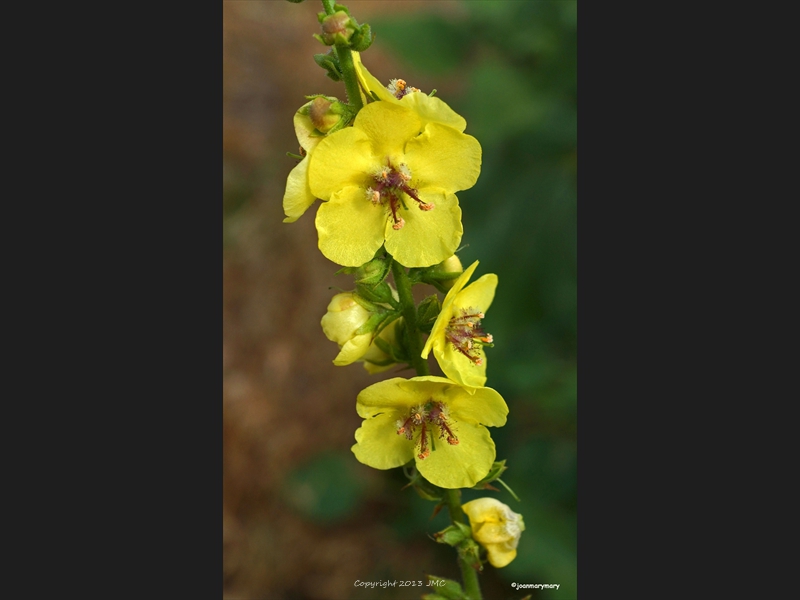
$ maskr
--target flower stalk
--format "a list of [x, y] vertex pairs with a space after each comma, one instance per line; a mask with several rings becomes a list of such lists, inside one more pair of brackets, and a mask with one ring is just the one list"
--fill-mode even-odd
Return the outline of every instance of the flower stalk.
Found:
[[406, 325], [409, 343], [409, 349], [413, 367], [419, 376], [430, 375], [427, 360], [422, 358], [422, 342], [418, 328], [416, 307], [411, 290], [412, 284], [403, 266], [393, 259], [392, 264], [392, 270], [400, 302], [402, 306], [402, 312]]
[[[464, 591], [471, 600], [482, 600], [482, 595], [480, 589], [477, 572], [463, 557], [459, 556], [458, 563], [461, 571], [464, 584]], [[459, 523], [465, 524], [464, 512], [461, 507], [460, 496], [460, 490], [445, 490], [443, 499], [448, 509], [452, 524]]]
[[[338, 58], [343, 80], [347, 91], [348, 104], [353, 108], [356, 113], [363, 107], [357, 76], [350, 47], [345, 43], [337, 42], [334, 47]], [[323, 7], [327, 15], [332, 15], [336, 12], [334, 6], [334, 0], [322, 0]]]

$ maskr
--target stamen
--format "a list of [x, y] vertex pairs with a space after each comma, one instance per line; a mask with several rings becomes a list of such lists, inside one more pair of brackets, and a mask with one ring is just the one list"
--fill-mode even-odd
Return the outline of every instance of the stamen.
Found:
[[454, 349], [470, 360], [475, 366], [483, 366], [484, 360], [480, 351], [483, 346], [493, 343], [493, 336], [485, 332], [481, 327], [481, 320], [486, 314], [482, 311], [469, 307], [460, 310], [460, 314], [453, 316], [445, 330], [446, 339], [453, 345]]
[[405, 417], [397, 420], [398, 434], [403, 434], [410, 441], [416, 438], [415, 444], [418, 448], [417, 458], [423, 460], [436, 450], [436, 438], [443, 439], [450, 445], [457, 445], [459, 441], [455, 431], [456, 427], [450, 420], [450, 414], [446, 403], [431, 401], [412, 407]]
[[401, 216], [395, 224], [392, 226], [394, 230], [399, 230], [405, 225], [405, 221]]

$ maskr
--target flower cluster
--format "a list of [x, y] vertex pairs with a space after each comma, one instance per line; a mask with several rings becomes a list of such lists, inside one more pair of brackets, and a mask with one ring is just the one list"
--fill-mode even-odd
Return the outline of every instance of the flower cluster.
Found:
[[[355, 410], [364, 420], [356, 432], [352, 452], [361, 463], [377, 469], [403, 468], [413, 470], [412, 484], [423, 497], [439, 500], [452, 489], [490, 486], [506, 466], [496, 461], [496, 448], [487, 428], [505, 426], [509, 409], [500, 393], [486, 386], [487, 349], [494, 340], [481, 324], [494, 298], [498, 277], [490, 272], [469, 283], [478, 266], [478, 260], [464, 270], [456, 254], [462, 239], [461, 211], [456, 193], [473, 187], [481, 171], [481, 146], [475, 138], [465, 133], [466, 121], [439, 98], [395, 78], [384, 87], [364, 66], [357, 50], [367, 45], [370, 31], [342, 12], [320, 16], [323, 43], [336, 46], [338, 52], [314, 57], [333, 79], [349, 77], [347, 104], [329, 96], [310, 96], [293, 118], [300, 151], [299, 161], [289, 174], [283, 201], [286, 222], [294, 222], [320, 199], [315, 219], [319, 248], [325, 257], [343, 267], [340, 272], [354, 275], [355, 289], [334, 295], [321, 322], [324, 334], [340, 348], [333, 362], [340, 367], [360, 361], [369, 373], [414, 367], [417, 377], [393, 377], [369, 386], [358, 394]], [[512, 560], [523, 524], [518, 515], [500, 503], [485, 499], [463, 505], [472, 523], [471, 545], [477, 558], [477, 542], [485, 546], [489, 562], [500, 568]], [[417, 284], [433, 285], [445, 297], [429, 296], [416, 307], [410, 288]], [[432, 352], [445, 377], [429, 375], [428, 358]], [[464, 524], [452, 545], [465, 543], [470, 533]], [[465, 545], [459, 551], [471, 565], [480, 563]], [[394, 288], [386, 279], [392, 272]]]

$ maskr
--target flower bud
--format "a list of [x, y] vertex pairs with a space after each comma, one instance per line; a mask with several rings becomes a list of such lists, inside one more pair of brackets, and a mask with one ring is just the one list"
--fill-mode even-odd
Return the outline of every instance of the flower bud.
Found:
[[454, 547], [459, 545], [466, 540], [470, 538], [470, 529], [464, 524], [456, 522], [443, 530], [434, 534], [433, 537], [437, 542], [449, 545]]
[[348, 42], [357, 28], [348, 14], [343, 11], [338, 11], [333, 14], [325, 16], [321, 20], [322, 34], [314, 34], [314, 37], [324, 44], [329, 46], [337, 43], [344, 44]]
[[454, 254], [449, 258], [442, 262], [433, 266], [420, 270], [420, 281], [434, 286], [444, 294], [454, 285], [456, 279], [460, 276], [463, 271], [463, 266], [458, 256]]
[[496, 568], [506, 567], [516, 556], [516, 550], [521, 534], [526, 529], [521, 515], [513, 512], [508, 506], [493, 498], [484, 497], [462, 504], [462, 509], [469, 518], [472, 531], [472, 537], [486, 549], [489, 562]]
[[330, 302], [327, 308], [327, 313], [322, 317], [321, 324], [323, 331], [328, 339], [339, 344], [340, 352], [333, 361], [335, 365], [342, 366], [350, 364], [364, 356], [373, 340], [372, 332], [356, 334], [357, 331], [369, 321], [372, 314], [356, 301], [352, 292], [336, 294]]

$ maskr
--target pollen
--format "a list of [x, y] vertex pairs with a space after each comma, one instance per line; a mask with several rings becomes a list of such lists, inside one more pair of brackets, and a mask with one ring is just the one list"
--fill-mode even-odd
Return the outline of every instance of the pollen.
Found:
[[405, 224], [405, 220], [401, 217], [392, 226], [394, 230], [400, 230]]
[[403, 163], [401, 163], [398, 168], [398, 172], [402, 180], [406, 182], [410, 181], [412, 177], [411, 172], [407, 165]]

